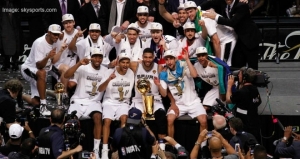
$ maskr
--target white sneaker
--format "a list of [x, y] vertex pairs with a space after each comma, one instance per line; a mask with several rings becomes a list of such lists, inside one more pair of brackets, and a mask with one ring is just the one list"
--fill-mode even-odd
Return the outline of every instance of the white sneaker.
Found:
[[93, 150], [93, 151], [95, 155], [96, 159], [100, 159], [99, 152], [99, 151], [100, 150], [97, 149]]
[[109, 149], [102, 149], [102, 152], [101, 159], [109, 159], [108, 156]]
[[51, 110], [50, 112], [47, 108], [47, 105], [45, 104], [41, 104], [40, 107], [40, 114], [42, 114], [44, 116], [50, 116], [51, 114]]

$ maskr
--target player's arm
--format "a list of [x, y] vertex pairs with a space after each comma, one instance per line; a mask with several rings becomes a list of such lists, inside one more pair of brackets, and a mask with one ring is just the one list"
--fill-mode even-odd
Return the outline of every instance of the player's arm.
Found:
[[101, 92], [105, 91], [110, 81], [116, 77], [115, 72], [117, 70], [114, 70], [112, 74], [101, 84], [100, 85], [98, 88], [98, 91]]
[[129, 66], [131, 70], [135, 73], [136, 73], [137, 68], [138, 64], [139, 63], [135, 61], [131, 61], [133, 62], [130, 62], [130, 66]]
[[83, 59], [78, 62], [73, 66], [66, 71], [64, 75], [64, 78], [71, 78], [79, 67], [82, 65], [86, 65], [89, 64], [90, 59], [85, 59], [87, 58]]

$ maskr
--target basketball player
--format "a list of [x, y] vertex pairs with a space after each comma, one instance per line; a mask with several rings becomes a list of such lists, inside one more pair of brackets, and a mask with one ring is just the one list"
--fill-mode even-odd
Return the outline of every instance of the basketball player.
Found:
[[160, 73], [160, 80], [155, 81], [157, 86], [161, 87], [164, 89], [159, 89], [162, 96], [167, 96], [167, 88], [170, 90], [171, 94], [174, 99], [177, 106], [179, 110], [179, 115], [177, 116], [175, 115], [175, 111], [172, 109], [169, 110], [167, 114], [168, 126], [168, 136], [173, 137], [174, 135], [174, 120], [178, 117], [187, 114], [193, 118], [197, 118], [200, 123], [200, 132], [207, 128], [206, 112], [201, 103], [200, 99], [197, 94], [195, 90], [195, 86], [193, 78], [197, 77], [197, 72], [192, 64], [189, 59], [188, 53], [186, 52], [182, 55], [185, 61], [180, 61], [176, 59], [176, 51], [172, 50], [169, 50], [164, 53], [164, 58], [166, 63], [167, 70]]
[[[158, 137], [159, 139], [163, 139], [166, 135], [167, 120], [166, 119], [166, 112], [162, 103], [162, 99], [160, 94], [159, 93], [159, 89], [162, 89], [162, 87], [159, 87], [153, 82], [158, 79], [159, 74], [158, 69], [158, 64], [154, 62], [154, 53], [152, 49], [148, 48], [145, 48], [143, 52], [143, 59], [141, 63], [137, 62], [131, 62], [131, 66], [130, 67], [135, 74], [135, 84], [137, 87], [137, 81], [143, 78], [149, 80], [151, 84], [151, 89], [148, 93], [152, 93], [150, 94], [154, 96], [153, 107], [153, 112], [155, 119], [156, 125], [158, 128]], [[145, 112], [142, 96], [139, 92], [136, 86], [135, 89], [135, 96], [133, 97], [131, 107], [135, 107], [143, 112]]]
[[134, 83], [132, 79], [134, 76], [133, 70], [129, 69], [131, 56], [129, 52], [121, 52], [118, 57], [118, 66], [114, 69], [109, 69], [108, 71], [104, 72], [105, 74], [104, 80], [101, 83], [98, 90], [101, 92], [106, 91], [104, 96], [102, 106], [103, 104], [103, 118], [104, 122], [103, 129], [103, 142], [102, 155], [101, 159], [108, 159], [108, 142], [110, 131], [110, 125], [112, 120], [120, 120], [121, 124], [121, 127], [125, 126], [127, 118], [129, 108], [129, 104], [131, 96]]
[[135, 22], [135, 23], [138, 27], [140, 31], [139, 37], [145, 42], [147, 38], [151, 38], [150, 27], [151, 29], [151, 22], [148, 21], [149, 14], [149, 10], [147, 6], [139, 6], [137, 9], [137, 14], [136, 14], [138, 21]]
[[103, 58], [103, 52], [98, 48], [93, 48], [91, 56], [91, 60], [86, 58], [82, 59], [69, 69], [65, 72], [65, 78], [69, 78], [73, 76], [77, 82], [77, 86], [74, 94], [71, 99], [70, 106], [68, 112], [69, 114], [76, 109], [77, 113], [76, 115], [78, 119], [83, 119], [92, 118], [94, 122], [94, 152], [99, 159], [99, 146], [101, 141], [102, 119], [102, 109], [100, 101], [102, 99], [103, 93], [98, 91], [98, 87], [104, 76], [103, 73], [107, 71], [107, 68], [101, 65]]

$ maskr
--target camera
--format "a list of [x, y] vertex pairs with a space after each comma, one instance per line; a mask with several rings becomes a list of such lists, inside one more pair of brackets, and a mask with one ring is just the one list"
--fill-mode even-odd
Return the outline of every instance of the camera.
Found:
[[212, 137], [212, 131], [208, 131], [207, 134], [208, 139], [209, 138]]
[[240, 144], [238, 143], [236, 143], [235, 146], [235, 150], [238, 154], [239, 150]]
[[[266, 86], [270, 83], [269, 78], [270, 78], [268, 74], [264, 72], [256, 70], [252, 70], [254, 71], [253, 75], [254, 73], [253, 81], [251, 83], [256, 86], [259, 87], [268, 87]], [[238, 75], [240, 71], [241, 70], [235, 70], [237, 71], [233, 71], [232, 74], [234, 77], [234, 81], [239, 81], [239, 79]], [[247, 67], [246, 70], [244, 71], [247, 71]]]
[[218, 114], [223, 116], [228, 120], [229, 120], [235, 116], [231, 113], [231, 112], [220, 99], [216, 98], [217, 103], [218, 103], [217, 105], [213, 105], [211, 108], [211, 109], [214, 114]]

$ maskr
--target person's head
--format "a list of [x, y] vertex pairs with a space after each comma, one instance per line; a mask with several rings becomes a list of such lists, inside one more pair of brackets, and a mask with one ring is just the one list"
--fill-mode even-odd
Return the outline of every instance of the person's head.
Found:
[[175, 154], [172, 153], [168, 151], [165, 151], [165, 153], [166, 159], [176, 159], [176, 158]]
[[24, 155], [29, 156], [34, 153], [34, 151], [33, 153], [36, 144], [36, 140], [33, 138], [28, 138], [24, 140], [21, 145], [21, 153]]
[[8, 90], [10, 92], [10, 96], [13, 98], [17, 98], [18, 94], [23, 90], [23, 84], [17, 79], [12, 79], [8, 81], [4, 84], [4, 89]]
[[127, 35], [129, 42], [131, 45], [135, 44], [135, 43], [139, 36], [140, 31], [138, 25], [134, 23], [132, 23], [128, 26], [127, 31]]
[[254, 149], [254, 153], [253, 156], [254, 154], [254, 159], [267, 159], [267, 153], [265, 147], [261, 145], [256, 145]]
[[96, 5], [99, 3], [99, 0], [90, 0], [91, 4]]
[[174, 70], [175, 70], [176, 62], [176, 56], [177, 54], [175, 50], [168, 50], [164, 53], [163, 57], [166, 63], [166, 65], [169, 69]]
[[163, 38], [162, 36], [163, 34], [163, 28], [161, 24], [159, 23], [153, 22], [152, 24], [151, 22], [151, 26], [150, 30], [152, 39], [157, 45], [160, 41], [162, 37]]
[[144, 66], [148, 67], [152, 65], [155, 57], [154, 52], [151, 48], [145, 48], [143, 52], [143, 62]]
[[251, 83], [255, 80], [256, 74], [256, 72], [251, 68], [246, 67], [242, 67], [239, 72], [238, 76], [239, 78], [239, 82], [242, 83], [242, 82], [245, 83]]
[[234, 118], [233, 118], [229, 120], [229, 125], [231, 133], [234, 135], [237, 133], [235, 132], [239, 132], [243, 130], [243, 123], [241, 119], [236, 117]]
[[208, 56], [207, 49], [204, 47], [198, 47], [196, 50], [195, 56], [196, 54], [197, 58], [197, 59], [200, 64], [205, 67], [208, 65]]
[[225, 117], [221, 115], [214, 115], [212, 121], [213, 119], [213, 125], [216, 131], [217, 130], [224, 128], [226, 125], [227, 124], [226, 121]]
[[227, 5], [231, 5], [233, 2], [233, 0], [225, 0], [225, 1]]
[[15, 141], [21, 139], [24, 128], [19, 124], [16, 123], [12, 124], [9, 128], [9, 136], [12, 141]]
[[63, 110], [61, 109], [55, 109], [51, 111], [51, 113], [50, 120], [51, 124], [63, 124], [65, 118], [65, 114]]
[[187, 1], [186, 3], [185, 1], [184, 7], [190, 20], [193, 21], [195, 20], [197, 11], [197, 6], [195, 2], [191, 1]]
[[211, 153], [220, 153], [222, 148], [222, 141], [217, 137], [214, 136], [212, 137], [208, 140], [208, 145], [210, 146], [208, 146]]
[[101, 28], [100, 24], [95, 23], [91, 23], [89, 27], [89, 35], [90, 37], [94, 42], [97, 41], [101, 33]]
[[184, 5], [185, 4], [181, 3], [178, 8], [178, 18], [180, 23], [182, 24], [186, 23], [187, 19], [188, 19], [188, 15], [184, 7]]
[[101, 49], [99, 48], [93, 48], [91, 52], [91, 64], [94, 69], [99, 69], [103, 59], [103, 53]]
[[127, 122], [128, 124], [132, 124], [136, 125], [140, 124], [142, 116], [142, 114], [141, 110], [138, 109], [134, 107], [132, 107], [128, 112], [128, 117]]
[[49, 26], [47, 36], [47, 42], [51, 44], [56, 43], [58, 39], [60, 34], [61, 34], [61, 26], [56, 24], [53, 24]]
[[191, 41], [195, 39], [195, 32], [196, 34], [195, 24], [192, 22], [186, 22], [183, 26], [185, 36], [188, 41]]
[[142, 25], [146, 23], [147, 23], [147, 21], [149, 14], [149, 10], [147, 6], [139, 6], [137, 9], [137, 13], [136, 15], [139, 23]]
[[118, 57], [118, 64], [120, 71], [126, 73], [130, 65], [131, 57], [131, 56], [128, 50], [121, 50], [121, 51]]
[[75, 23], [74, 18], [72, 14], [66, 14], [62, 16], [62, 22], [64, 29], [67, 33], [73, 33], [71, 32], [75, 29], [74, 28]]

